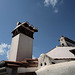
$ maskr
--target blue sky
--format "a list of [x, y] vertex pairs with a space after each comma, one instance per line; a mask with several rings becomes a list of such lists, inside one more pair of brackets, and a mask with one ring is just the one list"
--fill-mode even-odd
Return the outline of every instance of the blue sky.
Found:
[[40, 54], [48, 52], [50, 50], [58, 45], [60, 45], [58, 40], [61, 36], [62, 35], [72, 39], [73, 40], [75, 40], [75, 0], [0, 0], [0, 60], [7, 60], [8, 55], [9, 53], [12, 37], [11, 31], [16, 27], [16, 23], [20, 21], [22, 23], [26, 21], [27, 21], [31, 24], [38, 28], [38, 33], [35, 33], [34, 36], [33, 53], [34, 57], [38, 58]]

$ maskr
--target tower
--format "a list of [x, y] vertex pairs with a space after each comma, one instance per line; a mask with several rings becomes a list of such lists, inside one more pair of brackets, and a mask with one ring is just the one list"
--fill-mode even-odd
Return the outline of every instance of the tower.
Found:
[[60, 44], [62, 46], [75, 46], [75, 41], [72, 40], [66, 37], [62, 36], [61, 36], [60, 40], [59, 38]]
[[12, 37], [11, 49], [10, 50], [9, 61], [20, 61], [25, 59], [26, 58], [32, 58], [32, 54], [33, 44], [33, 36], [34, 32], [38, 32], [38, 29], [33, 27], [33, 25], [29, 25], [29, 23], [28, 22], [22, 23], [19, 22], [18, 21], [17, 26], [12, 32], [13, 36]]

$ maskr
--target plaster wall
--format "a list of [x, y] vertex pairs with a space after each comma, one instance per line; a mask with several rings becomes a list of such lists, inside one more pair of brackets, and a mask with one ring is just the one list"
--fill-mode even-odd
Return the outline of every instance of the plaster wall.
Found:
[[25, 59], [26, 58], [32, 58], [32, 54], [33, 44], [33, 39], [21, 33], [12, 38], [11, 51], [10, 49], [9, 61], [21, 61]]
[[75, 61], [75, 60], [67, 59], [63, 59], [65, 60], [55, 60], [55, 63], [60, 63], [64, 62]]
[[56, 64], [46, 66], [36, 71], [36, 75], [75, 75], [75, 61], [70, 61], [72, 62], [68, 62]]
[[16, 36], [12, 38], [11, 49], [10, 50], [9, 59], [7, 60], [12, 61], [16, 61], [17, 54], [19, 41], [20, 34], [16, 35]]
[[62, 44], [65, 44], [63, 45], [67, 46], [67, 44], [63, 36], [62, 38], [61, 36], [60, 41], [60, 45], [63, 46]]
[[7, 68], [7, 71], [8, 75], [17, 75], [17, 68]]
[[17, 72], [20, 73], [32, 72], [34, 72], [39, 69], [37, 67], [33, 67], [29, 68], [19, 67]]
[[56, 63], [68, 62], [68, 60], [55, 60], [55, 64]]
[[[72, 43], [65, 40], [64, 37], [61, 37], [60, 40], [60, 44], [61, 46], [65, 45], [63, 46], [75, 46], [75, 44]], [[62, 44], [63, 44], [64, 45], [62, 45]]]
[[52, 58], [75, 58], [74, 54], [72, 54], [69, 50], [75, 49], [75, 47], [57, 47], [47, 53], [45, 54]]
[[21, 61], [25, 59], [26, 58], [32, 58], [32, 54], [33, 44], [33, 39], [21, 33], [20, 34], [18, 47], [17, 60], [17, 61]]
[[38, 59], [38, 69], [39, 69], [45, 66], [49, 65], [53, 64], [51, 63], [55, 61], [54, 60], [45, 54], [41, 54], [39, 58]]

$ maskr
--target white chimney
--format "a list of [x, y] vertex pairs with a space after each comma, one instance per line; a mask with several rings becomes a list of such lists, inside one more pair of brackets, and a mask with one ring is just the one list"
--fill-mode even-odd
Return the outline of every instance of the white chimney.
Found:
[[13, 33], [12, 40], [10, 53], [9, 57], [9, 61], [21, 61], [25, 59], [26, 58], [32, 58], [33, 42], [33, 36], [34, 32], [38, 32], [37, 28], [33, 28], [33, 27], [31, 24], [30, 26], [28, 22], [26, 22], [21, 24], [19, 21], [17, 24], [17, 27], [11, 32]]

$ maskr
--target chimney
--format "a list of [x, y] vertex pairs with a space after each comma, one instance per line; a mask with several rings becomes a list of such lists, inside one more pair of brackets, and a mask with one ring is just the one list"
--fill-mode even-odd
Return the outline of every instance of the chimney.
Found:
[[25, 59], [26, 58], [32, 58], [32, 54], [33, 44], [33, 38], [34, 40], [33, 36], [34, 32], [38, 32], [38, 29], [33, 27], [33, 25], [29, 25], [29, 23], [28, 22], [22, 23], [18, 22], [17, 25], [17, 26], [12, 32], [13, 35], [12, 38], [11, 48], [9, 57], [9, 61], [21, 61]]

